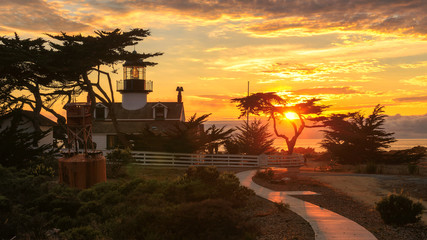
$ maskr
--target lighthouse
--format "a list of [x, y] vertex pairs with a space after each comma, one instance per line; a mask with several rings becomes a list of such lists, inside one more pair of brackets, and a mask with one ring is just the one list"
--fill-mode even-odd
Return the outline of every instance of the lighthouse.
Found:
[[147, 103], [147, 95], [153, 91], [153, 82], [146, 80], [146, 68], [145, 64], [142, 59], [136, 57], [136, 51], [132, 51], [135, 57], [128, 60], [123, 64], [123, 80], [117, 81], [117, 91], [122, 94], [122, 107], [127, 110], [137, 110], [143, 108]]

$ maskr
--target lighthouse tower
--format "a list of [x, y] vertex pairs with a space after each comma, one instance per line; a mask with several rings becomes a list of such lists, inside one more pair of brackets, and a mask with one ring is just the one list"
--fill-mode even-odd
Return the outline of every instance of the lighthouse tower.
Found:
[[[147, 101], [147, 94], [153, 91], [153, 81], [146, 81], [146, 70], [145, 63], [139, 58], [135, 58], [126, 61], [123, 65], [123, 80], [117, 81], [117, 89], [122, 95], [122, 107], [127, 110], [137, 110], [142, 108], [146, 105]], [[136, 55], [136, 51], [132, 52]]]

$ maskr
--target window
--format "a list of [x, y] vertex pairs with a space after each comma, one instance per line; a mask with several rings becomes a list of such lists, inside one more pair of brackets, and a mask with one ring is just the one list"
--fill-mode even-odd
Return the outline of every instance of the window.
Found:
[[96, 117], [96, 119], [105, 119], [105, 108], [103, 107], [96, 107], [95, 113]]
[[107, 149], [113, 149], [117, 147], [118, 143], [118, 139], [117, 135], [107, 135]]
[[156, 120], [160, 120], [165, 119], [165, 115], [164, 112], [165, 108], [160, 106], [159, 107], [155, 107], [155, 118]]

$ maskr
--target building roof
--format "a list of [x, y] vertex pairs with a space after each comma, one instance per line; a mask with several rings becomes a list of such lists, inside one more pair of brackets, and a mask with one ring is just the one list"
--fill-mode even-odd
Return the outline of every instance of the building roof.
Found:
[[[31, 121], [34, 119], [34, 113], [33, 111], [23, 110], [17, 109], [5, 115], [1, 116], [0, 117], [0, 121], [6, 119], [10, 117], [20, 117], [25, 118]], [[40, 126], [55, 126], [58, 124], [57, 123], [46, 117], [40, 114], [38, 116]]]
[[[122, 133], [131, 134], [136, 134], [143, 133], [147, 129], [156, 134], [160, 134], [162, 135], [168, 132], [177, 128], [180, 124], [184, 123], [178, 120], [174, 121], [128, 121], [124, 122], [119, 120], [119, 128]], [[116, 132], [113, 125], [111, 121], [96, 121], [93, 123], [92, 132], [95, 133], [114, 133]]]
[[[138, 134], [143, 132], [147, 129], [156, 134], [164, 134], [169, 131], [174, 129], [185, 121], [184, 108], [183, 103], [173, 102], [148, 102], [143, 108], [135, 110], [130, 110], [124, 109], [120, 103], [114, 103], [113, 107], [119, 126], [120, 131], [127, 134]], [[92, 133], [114, 133], [116, 132], [112, 123], [110, 113], [108, 113], [106, 119], [97, 119], [93, 122]], [[165, 107], [167, 111], [166, 117], [161, 120], [156, 120], [153, 111], [157, 107]], [[103, 105], [97, 104], [97, 107], [104, 107]]]
[[[153, 119], [153, 107], [158, 104], [164, 105], [167, 109], [167, 115], [165, 120], [185, 120], [180, 118], [183, 115], [184, 109], [183, 103], [173, 102], [148, 102], [142, 109], [134, 110], [127, 110], [122, 107], [121, 103], [115, 103], [113, 107], [116, 114], [116, 118], [119, 120], [146, 120]], [[106, 119], [112, 119], [109, 114]]]

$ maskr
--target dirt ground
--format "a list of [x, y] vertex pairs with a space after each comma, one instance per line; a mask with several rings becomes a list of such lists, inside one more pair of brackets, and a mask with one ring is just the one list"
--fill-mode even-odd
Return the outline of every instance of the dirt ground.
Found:
[[[399, 227], [385, 225], [379, 214], [374, 208], [374, 202], [380, 199], [382, 195], [386, 195], [389, 191], [388, 187], [396, 187], [396, 176], [367, 175], [346, 173], [327, 173], [311, 172], [289, 173], [284, 169], [275, 169], [273, 181], [271, 182], [255, 177], [253, 180], [258, 184], [276, 191], [302, 191], [307, 190], [319, 193], [319, 195], [311, 195], [293, 196], [300, 199], [330, 210], [350, 219], [360, 224], [371, 232], [380, 240], [388, 240], [392, 239], [399, 240], [423, 240], [427, 239], [427, 226], [420, 223], [407, 225]], [[398, 184], [411, 182], [416, 183], [422, 182], [426, 179], [406, 179], [408, 180], [398, 180]]]
[[[356, 200], [365, 204], [373, 208], [378, 201], [383, 197], [391, 193], [403, 191], [407, 193], [416, 201], [420, 200], [427, 209], [427, 177], [413, 177], [403, 176], [385, 175], [348, 174], [332, 173], [310, 173], [311, 177], [332, 187], [333, 188], [345, 193]], [[427, 211], [424, 212], [422, 219], [427, 225]]]
[[[389, 174], [354, 174], [364, 166], [346, 166], [342, 165], [336, 167], [335, 172], [326, 172], [328, 163], [316, 161], [308, 161], [302, 169], [302, 173], [330, 186], [331, 187], [348, 195], [356, 200], [365, 204], [373, 208], [378, 201], [383, 197], [391, 193], [399, 193], [403, 191], [416, 201], [421, 201], [427, 210], [427, 176], [423, 175], [409, 175], [405, 171], [408, 166], [396, 166], [390, 165], [380, 166], [382, 171]], [[422, 218], [423, 222], [427, 224], [427, 211], [424, 211]]]

